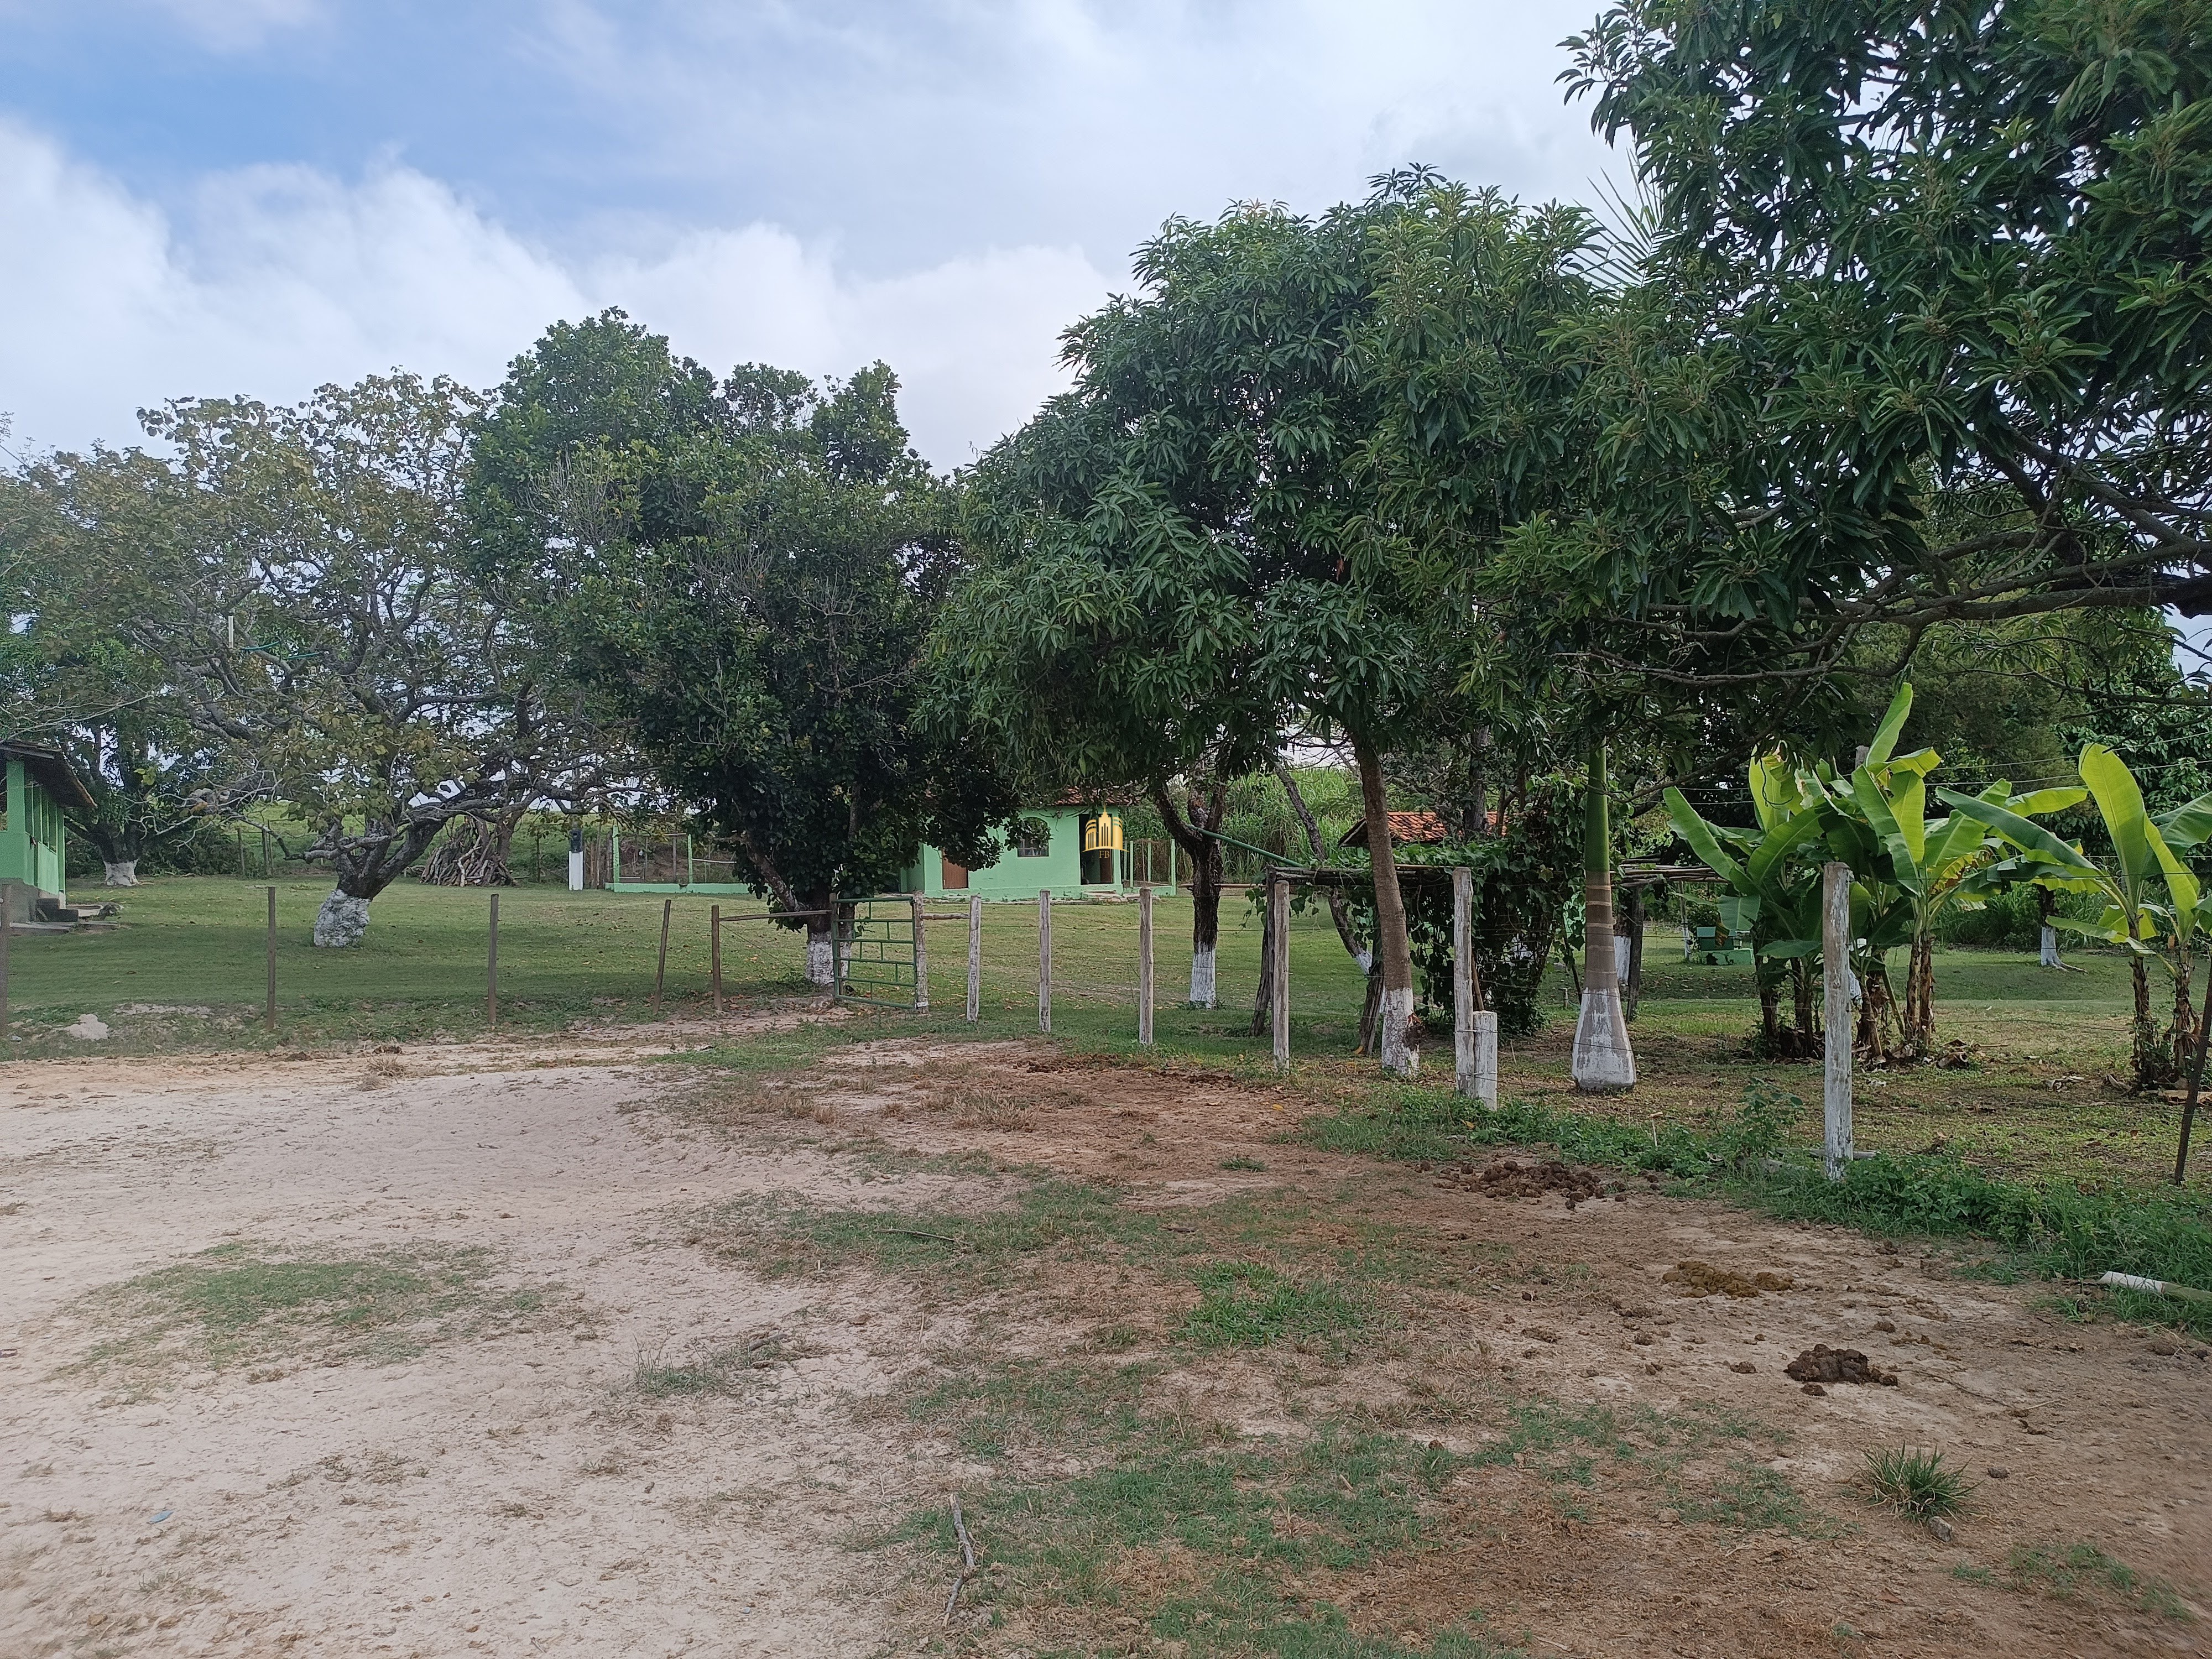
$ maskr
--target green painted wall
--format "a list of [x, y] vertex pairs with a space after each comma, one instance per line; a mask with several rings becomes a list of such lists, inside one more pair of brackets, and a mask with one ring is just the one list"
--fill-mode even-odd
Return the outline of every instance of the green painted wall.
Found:
[[0, 827], [0, 879], [23, 883], [50, 896], [65, 897], [66, 831], [63, 811], [43, 787], [29, 777], [21, 759], [7, 760], [4, 827]]
[[1049, 832], [1046, 852], [1027, 857], [1002, 842], [999, 859], [989, 866], [969, 871], [966, 888], [948, 888], [944, 882], [943, 860], [939, 849], [925, 844], [916, 866], [909, 869], [903, 882], [903, 890], [956, 901], [972, 896], [992, 901], [1035, 899], [1040, 891], [1049, 888], [1056, 898], [1077, 898], [1087, 894], [1119, 894], [1134, 891], [1127, 877], [1126, 854], [1112, 855], [1112, 880], [1086, 884], [1082, 878], [1083, 825], [1092, 814], [1073, 808], [1050, 808], [1034, 810], [1024, 816], [1042, 821]]
[[[1083, 881], [1083, 832], [1085, 820], [1096, 815], [1078, 809], [1056, 807], [1034, 810], [1024, 816], [1044, 822], [1049, 834], [1045, 852], [1026, 856], [1002, 842], [1000, 857], [991, 866], [969, 871], [965, 889], [945, 887], [940, 849], [927, 845], [902, 878], [900, 890], [956, 900], [974, 895], [991, 901], [1033, 899], [1048, 887], [1056, 898], [1078, 898], [1086, 895], [1133, 893], [1126, 853], [1110, 855], [1111, 879], [1087, 884]], [[743, 883], [649, 883], [622, 880], [618, 876], [609, 882], [609, 890], [634, 893], [724, 895], [748, 895], [751, 890]], [[617, 835], [612, 856], [615, 871], [622, 868]]]

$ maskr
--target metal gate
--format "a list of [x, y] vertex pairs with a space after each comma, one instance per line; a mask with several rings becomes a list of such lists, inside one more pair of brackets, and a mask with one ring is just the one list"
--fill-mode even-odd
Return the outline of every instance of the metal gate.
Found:
[[918, 997], [918, 905], [908, 896], [851, 901], [848, 927], [836, 933], [837, 999], [878, 1006], [909, 1008], [925, 1006]]

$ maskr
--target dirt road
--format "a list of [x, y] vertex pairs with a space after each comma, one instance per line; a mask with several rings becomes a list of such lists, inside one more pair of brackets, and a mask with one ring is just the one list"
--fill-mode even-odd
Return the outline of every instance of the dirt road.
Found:
[[[1959, 1278], [1954, 1262], [1698, 1202], [1334, 1157], [1284, 1140], [1308, 1100], [1214, 1075], [1075, 1068], [1022, 1045], [830, 1044], [781, 1066], [716, 1072], [586, 1041], [322, 1058], [18, 1064], [0, 1087], [0, 1654], [834, 1655], [915, 1652], [1655, 1653], [2069, 1654], [2202, 1651], [2212, 1557], [2212, 1360], [2136, 1329], [2038, 1310], [2049, 1288]], [[1865, 1501], [1863, 1453], [1904, 1443], [1941, 1448], [1975, 1488], [1948, 1542]], [[1899, 1381], [1805, 1393], [1784, 1367], [1815, 1342], [1856, 1348]], [[1686, 1261], [1738, 1275], [1756, 1295], [1686, 1295]], [[978, 1568], [965, 1577], [946, 1499], [959, 1492], [981, 1535]]]

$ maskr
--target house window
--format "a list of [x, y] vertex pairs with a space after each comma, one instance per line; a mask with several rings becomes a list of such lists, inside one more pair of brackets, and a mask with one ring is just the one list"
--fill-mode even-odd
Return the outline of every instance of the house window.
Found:
[[1035, 858], [1049, 856], [1051, 833], [1049, 825], [1041, 819], [1033, 817], [1022, 819], [1018, 827], [1016, 840], [1017, 856], [1024, 858]]

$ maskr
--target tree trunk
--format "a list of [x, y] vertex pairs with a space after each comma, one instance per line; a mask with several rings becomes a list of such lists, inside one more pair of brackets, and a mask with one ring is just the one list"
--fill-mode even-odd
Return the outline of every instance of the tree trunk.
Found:
[[110, 888], [133, 888], [141, 884], [136, 874], [137, 860], [133, 858], [112, 860], [103, 859], [104, 886]]
[[1583, 1092], [1618, 1092], [1633, 1088], [1638, 1077], [1619, 993], [1610, 873], [1610, 836], [1604, 746], [1601, 741], [1591, 746], [1585, 813], [1585, 955], [1583, 997], [1574, 1045], [1571, 1071], [1577, 1090]]
[[1190, 864], [1189, 882], [1193, 902], [1193, 949], [1189, 1006], [1210, 1009], [1218, 1006], [1216, 963], [1219, 923], [1220, 890], [1223, 870], [1221, 844], [1205, 831], [1217, 829], [1225, 815], [1226, 785], [1216, 780], [1204, 795], [1195, 782], [1187, 794], [1188, 820], [1178, 811], [1163, 781], [1153, 783], [1149, 793], [1167, 830]]
[[1273, 906], [1271, 902], [1262, 906], [1263, 927], [1259, 979], [1253, 1014], [1248, 1034], [1256, 1037], [1271, 1030], [1273, 984], [1275, 918]]
[[445, 820], [413, 820], [393, 830], [385, 824], [368, 824], [362, 837], [348, 841], [341, 826], [328, 830], [323, 848], [309, 848], [309, 858], [327, 858], [337, 877], [333, 890], [319, 908], [313, 933], [313, 943], [319, 948], [352, 948], [360, 945], [368, 929], [370, 902], [414, 863], [442, 827]]
[[2044, 968], [2073, 971], [2060, 956], [2057, 940], [2057, 931], [2052, 922], [2054, 902], [2051, 890], [2039, 885], [2036, 889], [2039, 920], [2039, 965]]
[[1410, 1078], [1418, 1072], [1418, 1056], [1410, 1042], [1410, 1026], [1413, 1011], [1413, 978], [1406, 918], [1390, 836], [1387, 800], [1378, 755], [1370, 743], [1356, 736], [1352, 745], [1360, 776], [1368, 844], [1371, 860], [1382, 980], [1376, 1044], [1383, 1070], [1394, 1075]]
[[2196, 1042], [2195, 1017], [2191, 993], [2191, 953], [2186, 945], [2176, 953], [2178, 959], [2172, 965], [2174, 981], [2172, 1018], [2166, 1035], [2166, 1051], [2171, 1057], [2171, 1071], [2177, 1076], [2183, 1073], [2193, 1054]]
[[[1923, 1057], [1931, 1051], [1933, 1042], [1933, 933], [1924, 929], [1916, 932], [1910, 946], [1901, 1026], [1902, 1050], [1910, 1057]], [[1883, 992], [1888, 994], [1885, 973]]]
[[805, 894], [804, 906], [793, 905], [815, 912], [805, 919], [805, 978], [811, 985], [834, 991], [833, 929], [838, 919], [832, 891], [818, 890]]
[[513, 838], [520, 822], [520, 811], [453, 826], [435, 842], [416, 876], [424, 884], [455, 886], [514, 885], [508, 861]]
[[1779, 1018], [1780, 987], [1778, 980], [1770, 977], [1759, 977], [1758, 988], [1760, 1012], [1760, 1025], [1764, 1059], [1782, 1058], [1782, 1039]]
[[320, 906], [313, 929], [313, 944], [318, 948], [343, 949], [358, 946], [365, 937], [369, 920], [369, 899], [334, 888]]
[[1790, 959], [1795, 1024], [1793, 1059], [1806, 1060], [1816, 1057], [1820, 1051], [1820, 1036], [1814, 1003], [1812, 975], [1804, 957]]

